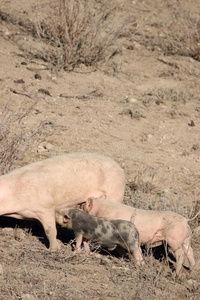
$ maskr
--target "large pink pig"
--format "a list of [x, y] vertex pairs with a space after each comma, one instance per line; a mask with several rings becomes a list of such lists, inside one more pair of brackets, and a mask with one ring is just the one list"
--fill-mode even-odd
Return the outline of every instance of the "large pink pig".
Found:
[[101, 217], [115, 219], [121, 219], [133, 222], [139, 232], [141, 244], [146, 244], [151, 247], [159, 246], [165, 240], [174, 252], [176, 259], [176, 273], [179, 274], [184, 260], [184, 256], [187, 257], [190, 265], [190, 269], [194, 268], [195, 262], [192, 248], [191, 247], [191, 231], [188, 222], [194, 220], [200, 212], [197, 213], [192, 219], [188, 219], [176, 213], [169, 211], [156, 211], [140, 210], [124, 204], [111, 201], [108, 201], [105, 196], [95, 199], [90, 198], [84, 203], [80, 207], [91, 215]]
[[74, 153], [70, 154], [65, 154], [41, 161], [33, 163], [13, 171], [0, 177], [0, 215], [8, 216], [23, 219], [36, 219], [40, 221], [44, 228], [47, 237], [49, 241], [51, 250], [57, 250], [60, 246], [56, 238], [57, 233], [56, 226], [56, 222], [61, 223], [60, 218], [56, 219], [56, 209], [61, 209], [75, 206], [79, 203], [91, 197], [99, 197], [106, 193], [111, 200], [123, 201], [125, 182], [124, 172], [118, 164], [108, 157], [95, 153]]

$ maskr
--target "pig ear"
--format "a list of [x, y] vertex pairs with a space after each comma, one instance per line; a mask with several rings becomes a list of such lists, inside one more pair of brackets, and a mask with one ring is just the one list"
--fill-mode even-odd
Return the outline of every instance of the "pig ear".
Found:
[[68, 216], [68, 212], [66, 212], [63, 217], [63, 223], [68, 223], [71, 218]]
[[93, 205], [93, 200], [95, 199], [91, 197], [87, 199], [85, 203], [85, 211], [89, 213], [92, 209]]

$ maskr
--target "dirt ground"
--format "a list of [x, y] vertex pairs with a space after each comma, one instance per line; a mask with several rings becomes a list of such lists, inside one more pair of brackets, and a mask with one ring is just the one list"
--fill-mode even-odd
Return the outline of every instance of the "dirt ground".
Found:
[[[113, 157], [123, 168], [126, 175], [126, 184], [125, 203], [142, 209], [172, 210], [190, 218], [200, 209], [200, 2], [193, 0], [174, 1], [154, 0], [135, 1], [123, 0], [114, 1], [118, 8], [109, 25], [114, 28], [121, 18], [131, 16], [134, 24], [132, 33], [116, 41], [119, 51], [97, 63], [89, 66], [83, 63], [69, 71], [52, 67], [48, 60], [44, 61], [39, 54], [44, 50], [40, 37], [33, 35], [30, 24], [39, 24], [39, 20], [51, 18], [59, 1], [49, 1], [1, 0], [0, 5], [0, 110], [1, 126], [9, 126], [6, 143], [24, 135], [26, 143], [13, 158], [10, 169], [59, 154], [78, 151], [85, 152], [98, 152]], [[163, 249], [153, 249], [157, 251], [144, 251], [145, 266], [138, 269], [128, 257], [118, 257], [116, 253], [96, 249], [89, 255], [73, 253], [70, 233], [58, 227], [58, 236], [63, 243], [61, 250], [52, 254], [47, 248], [44, 234], [40, 226], [33, 221], [26, 223], [0, 217], [0, 300], [15, 299], [29, 300], [38, 299], [170, 299], [200, 299], [200, 222], [198, 218], [190, 224], [193, 232], [192, 243], [197, 267], [190, 273], [185, 267], [179, 277], [175, 276], [169, 257], [165, 258]], [[7, 152], [5, 145], [1, 139], [1, 154]], [[8, 116], [18, 116], [24, 112], [24, 116], [20, 119]], [[7, 168], [1, 166], [1, 174]]]

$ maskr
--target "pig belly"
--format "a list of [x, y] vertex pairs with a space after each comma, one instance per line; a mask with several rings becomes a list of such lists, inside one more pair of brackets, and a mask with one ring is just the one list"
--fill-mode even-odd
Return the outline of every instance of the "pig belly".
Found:
[[147, 244], [152, 245], [150, 246], [155, 247], [162, 244], [162, 242], [164, 239], [163, 234], [163, 230], [158, 230], [152, 233], [145, 231], [139, 230], [140, 234], [140, 243], [144, 245]]

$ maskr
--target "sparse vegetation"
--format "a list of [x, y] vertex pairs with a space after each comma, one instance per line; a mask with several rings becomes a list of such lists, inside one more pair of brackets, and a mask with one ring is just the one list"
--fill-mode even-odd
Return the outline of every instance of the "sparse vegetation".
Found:
[[64, 0], [59, 0], [59, 6], [52, 16], [48, 16], [46, 20], [39, 20], [35, 25], [37, 36], [42, 43], [48, 45], [48, 52], [46, 47], [39, 52], [38, 51], [38, 56], [48, 62], [53, 66], [58, 68], [62, 68], [69, 71], [82, 64], [86, 66], [94, 66], [100, 61], [108, 59], [116, 54], [120, 50], [120, 46], [118, 40], [131, 31], [133, 24], [133, 17], [122, 17], [115, 22], [114, 26], [110, 24], [110, 20], [113, 20], [114, 16], [119, 9], [113, 3], [109, 3], [106, 1], [88, 1], [72, 0], [68, 1]]
[[[106, 298], [129, 299], [180, 299], [183, 297], [197, 300], [200, 292], [200, 285], [194, 281], [190, 281], [185, 278], [177, 278], [170, 268], [165, 258], [163, 261], [158, 261], [152, 254], [144, 256], [146, 265], [140, 268], [136, 268], [133, 262], [126, 258], [117, 258], [108, 253], [100, 254], [96, 252], [86, 255], [82, 253], [74, 255], [71, 249], [70, 245], [66, 245], [57, 253], [51, 253], [42, 247], [36, 237], [28, 235], [24, 237], [23, 242], [15, 241], [10, 231], [9, 240], [4, 240], [3, 261], [3, 269], [4, 283], [1, 287], [1, 297], [6, 300], [11, 299], [70, 299], [99, 299], [102, 295]], [[103, 289], [100, 294], [99, 287], [99, 283]], [[8, 246], [11, 242], [14, 248]], [[176, 285], [176, 293], [173, 292]], [[5, 236], [1, 235], [2, 239]]]
[[41, 137], [40, 136], [46, 125], [42, 122], [36, 125], [33, 129], [27, 128], [23, 125], [23, 121], [27, 119], [31, 113], [33, 109], [34, 105], [32, 105], [28, 108], [24, 109], [23, 105], [18, 109], [14, 112], [9, 110], [9, 104], [7, 104], [2, 111], [0, 119], [0, 164], [1, 168], [0, 173], [4, 174], [11, 170], [15, 165], [16, 161], [20, 159], [23, 154], [22, 154], [30, 145], [34, 140], [39, 139], [40, 141]]
[[192, 98], [192, 94], [188, 91], [184, 89], [180, 89], [174, 88], [175, 89], [169, 88], [158, 88], [160, 89], [149, 90], [149, 92], [144, 94], [143, 96], [144, 102], [147, 101], [153, 101], [157, 104], [163, 103], [166, 101], [170, 101], [175, 102], [180, 101], [184, 103], [185, 103], [191, 99]]
[[[165, 16], [163, 14], [163, 18], [160, 18], [155, 21], [151, 22], [151, 20], [146, 20], [146, 23], [152, 27], [157, 31], [157, 35], [153, 34], [149, 30], [144, 39], [140, 41], [143, 44], [150, 50], [155, 51], [162, 51], [164, 55], [178, 55], [191, 57], [196, 60], [200, 62], [200, 17], [198, 12], [191, 12], [189, 5], [184, 5], [180, 2], [175, 0], [176, 1], [166, 1], [162, 3], [162, 11], [165, 11], [165, 14], [170, 15], [170, 19], [165, 19]], [[144, 36], [142, 34], [142, 39]]]

